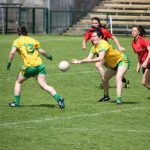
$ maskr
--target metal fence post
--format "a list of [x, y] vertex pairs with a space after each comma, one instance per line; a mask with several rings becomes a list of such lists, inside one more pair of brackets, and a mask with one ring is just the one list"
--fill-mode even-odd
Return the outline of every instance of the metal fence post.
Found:
[[45, 20], [46, 32], [48, 35], [48, 8], [45, 8], [44, 10], [46, 15], [44, 16], [46, 16]]
[[49, 11], [49, 32], [51, 35], [52, 28], [51, 30], [52, 26], [51, 17], [51, 13], [52, 13], [50, 9]]
[[35, 8], [32, 8], [32, 17], [33, 15], [32, 24], [32, 33], [35, 34]]
[[5, 21], [6, 19], [6, 23], [5, 26], [6, 24], [5, 29], [6, 33], [8, 33], [8, 8], [6, 6], [6, 12], [5, 17], [6, 15]]
[[18, 25], [20, 25], [20, 24], [21, 20], [20, 22], [21, 18], [21, 6], [20, 4], [19, 11], [19, 16]]
[[1, 15], [2, 19], [2, 34], [5, 34], [5, 30], [4, 19], [4, 8], [1, 8], [2, 17]]

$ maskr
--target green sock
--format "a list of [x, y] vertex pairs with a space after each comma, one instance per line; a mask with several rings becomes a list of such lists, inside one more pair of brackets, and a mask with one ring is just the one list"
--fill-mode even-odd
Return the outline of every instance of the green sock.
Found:
[[54, 96], [53, 94], [54, 99], [58, 102], [61, 97], [57, 92]]
[[20, 102], [20, 95], [13, 96], [15, 97], [15, 102], [18, 106]]
[[121, 101], [121, 96], [117, 96], [116, 99]]

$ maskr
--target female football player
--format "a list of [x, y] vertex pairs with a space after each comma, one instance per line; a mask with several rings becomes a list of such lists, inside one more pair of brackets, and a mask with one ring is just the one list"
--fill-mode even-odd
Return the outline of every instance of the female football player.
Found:
[[[98, 17], [94, 17], [93, 19], [92, 17], [92, 27], [86, 31], [82, 44], [82, 49], [85, 50], [86, 50], [86, 44], [88, 40], [92, 40], [91, 41], [93, 45], [92, 36], [93, 32], [96, 30], [98, 30], [102, 32], [104, 37], [102, 38], [107, 41], [109, 40], [107, 39], [112, 39], [115, 43], [118, 49], [118, 50], [123, 51], [125, 50], [120, 44], [117, 38], [113, 35], [105, 28], [102, 25], [99, 18]], [[96, 62], [95, 64], [96, 68], [99, 72], [102, 79], [102, 75], [103, 76], [105, 72], [104, 63], [103, 61], [99, 62]], [[122, 82], [124, 83], [124, 87], [127, 88], [129, 85], [129, 80], [128, 80], [124, 77], [123, 76]], [[101, 86], [102, 88], [102, 85]]]
[[22, 83], [27, 80], [31, 77], [35, 77], [37, 81], [41, 88], [52, 95], [57, 102], [59, 106], [61, 109], [65, 107], [64, 103], [64, 99], [59, 95], [53, 87], [48, 85], [46, 82], [45, 77], [46, 73], [45, 66], [42, 61], [40, 57], [39, 58], [39, 53], [48, 59], [52, 61], [52, 56], [46, 53], [40, 46], [39, 42], [32, 38], [28, 36], [28, 34], [27, 30], [25, 26], [20, 26], [17, 28], [17, 32], [19, 36], [13, 43], [12, 48], [9, 54], [8, 64], [7, 65], [7, 69], [9, 70], [13, 59], [16, 52], [18, 52], [22, 58], [24, 63], [17, 76], [15, 84], [14, 93], [14, 98], [16, 100], [8, 104], [12, 107], [18, 107], [20, 104], [20, 99]]
[[143, 71], [142, 82], [143, 85], [150, 90], [150, 40], [149, 40], [145, 38], [144, 39], [145, 32], [144, 28], [143, 28], [140, 26], [133, 26], [132, 31], [132, 35], [133, 39], [132, 43], [132, 47], [134, 51], [138, 56], [138, 60], [137, 69], [136, 69], [138, 74], [140, 72], [140, 68], [142, 68]]
[[[122, 85], [122, 79], [127, 71], [129, 67], [129, 61], [126, 55], [122, 53], [122, 52], [118, 50], [114, 50], [112, 46], [105, 40], [103, 40], [103, 33], [100, 31], [94, 31], [92, 35], [93, 46], [87, 58], [81, 60], [77, 60], [77, 59], [72, 60], [72, 63], [77, 64], [85, 63], [98, 62], [105, 62], [107, 66], [107, 69], [102, 78], [104, 90], [104, 96], [97, 102], [103, 102], [108, 101], [110, 100], [109, 93], [109, 81], [115, 74], [116, 76], [116, 83], [117, 91], [116, 102], [117, 104], [121, 104], [122, 100], [121, 99], [123, 86]], [[97, 58], [93, 58], [96, 54]]]

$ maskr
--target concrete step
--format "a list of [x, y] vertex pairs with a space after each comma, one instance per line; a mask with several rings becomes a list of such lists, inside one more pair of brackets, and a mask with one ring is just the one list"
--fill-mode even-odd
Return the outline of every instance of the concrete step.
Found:
[[111, 2], [120, 3], [128, 3], [132, 4], [136, 3], [137, 5], [137, 3], [141, 4], [142, 3], [146, 4], [150, 4], [150, 0], [111, 0]]
[[[104, 4], [104, 8], [106, 5], [106, 7], [113, 8], [118, 8], [129, 9], [127, 8], [133, 9], [131, 8], [142, 9], [140, 8], [145, 9], [149, 9], [150, 8], [150, 4], [144, 5], [146, 4], [142, 4], [142, 6], [141, 8], [141, 4], [114, 4], [108, 3], [110, 4], [106, 3], [108, 4]], [[101, 6], [100, 4], [99, 6]]]
[[103, 1], [97, 6], [89, 13], [78, 22], [76, 24], [69, 28], [69, 30], [65, 33], [67, 34], [80, 35], [84, 34], [86, 30], [90, 28], [91, 24], [91, 19], [94, 17], [98, 17], [101, 19], [101, 23], [104, 24], [106, 24], [107, 19], [111, 14], [112, 19], [112, 23], [113, 31], [114, 34], [131, 34], [131, 30], [133, 25], [141, 25], [150, 33], [149, 27], [150, 25], [150, 3], [149, 4], [150, 0], [145, 1], [148, 3], [144, 3], [144, 2], [144, 0], [142, 0], [139, 2], [143, 2], [141, 6], [141, 3], [138, 3], [139, 0], [105, 0], [107, 1]]
[[[150, 25], [150, 23], [148, 20], [147, 22], [143, 21], [137, 21], [133, 20], [129, 21], [124, 21], [120, 20], [118, 21], [113, 21], [113, 25], [117, 25], [126, 24], [135, 24], [148, 25], [146, 26]], [[89, 25], [91, 25], [91, 20], [83, 20], [78, 24], [75, 25], [80, 25], [80, 24], [84, 26]], [[102, 21], [102, 23], [105, 23], [105, 21]]]
[[[129, 26], [131, 27], [125, 28], [121, 27], [123, 28], [117, 27], [119, 28], [113, 28], [113, 34], [122, 35], [123, 34], [127, 35], [131, 35], [132, 27], [133, 26]], [[65, 33], [63, 34], [68, 35], [85, 35], [83, 34], [87, 31], [85, 30], [81, 29], [83, 30], [78, 31], [78, 32], [75, 30], [68, 31]], [[146, 33], [149, 34], [150, 34], [150, 29], [146, 29]]]
[[99, 13], [114, 14], [130, 14], [128, 15], [137, 14], [143, 15], [148, 14], [146, 15], [150, 14], [150, 10], [130, 10], [126, 11], [128, 10], [113, 9], [109, 9], [101, 7], [100, 8], [98, 7], [99, 8], [95, 7], [91, 12]]
[[114, 20], [127, 20], [125, 21], [129, 20], [133, 20], [136, 21], [134, 20], [139, 21], [141, 20], [146, 21], [150, 21], [150, 16], [139, 16], [135, 15], [137, 16], [122, 15], [114, 15], [100, 14], [95, 13], [97, 14], [92, 13], [94, 14], [87, 14], [89, 15], [83, 18], [85, 20], [91, 20], [91, 18], [96, 17], [102, 18], [100, 19], [103, 20], [109, 18], [111, 15], [113, 21]]

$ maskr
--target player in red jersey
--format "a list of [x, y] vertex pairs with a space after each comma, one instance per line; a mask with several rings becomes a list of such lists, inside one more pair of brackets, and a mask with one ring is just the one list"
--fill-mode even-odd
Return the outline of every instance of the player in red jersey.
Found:
[[138, 61], [137, 68], [136, 70], [138, 74], [140, 72], [140, 68], [142, 68], [143, 69], [142, 84], [147, 88], [150, 90], [150, 40], [149, 40], [145, 38], [144, 39], [145, 32], [144, 28], [140, 26], [133, 26], [132, 31], [132, 37], [134, 38], [132, 42], [132, 47], [134, 51], [138, 56]]
[[[96, 30], [98, 30], [103, 33], [104, 37], [102, 38], [107, 41], [109, 40], [107, 39], [113, 39], [116, 45], [118, 50], [123, 51], [125, 50], [120, 44], [117, 38], [113, 35], [105, 28], [102, 25], [99, 18], [98, 17], [94, 17], [93, 19], [92, 17], [92, 27], [86, 31], [82, 44], [82, 49], [85, 50], [86, 50], [86, 44], [88, 40], [92, 40], [91, 41], [93, 45], [92, 36], [93, 32]], [[104, 62], [96, 62], [95, 65], [97, 70], [99, 71], [101, 78], [104, 76], [105, 70], [104, 66]], [[126, 78], [123, 78], [122, 81], [124, 83], [124, 87], [127, 88], [129, 84], [129, 80], [126, 80]], [[101, 86], [103, 86], [102, 84]]]
[[102, 32], [104, 36], [104, 40], [108, 41], [109, 38], [113, 39], [115, 43], [117, 46], [118, 50], [122, 51], [126, 50], [122, 47], [121, 46], [117, 38], [113, 35], [105, 28], [104, 28], [100, 22], [100, 19], [96, 17], [95, 17], [93, 18], [92, 19], [92, 27], [85, 32], [87, 33], [85, 33], [82, 45], [83, 50], [87, 49], [86, 48], [86, 43], [88, 40], [92, 40], [91, 41], [93, 44], [92, 39], [92, 35], [94, 31], [98, 29]]

